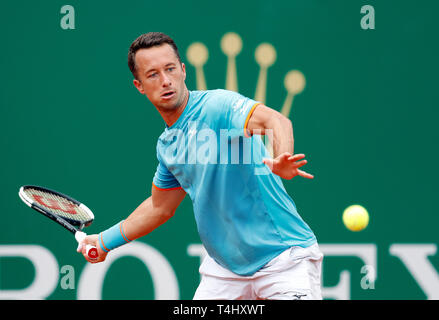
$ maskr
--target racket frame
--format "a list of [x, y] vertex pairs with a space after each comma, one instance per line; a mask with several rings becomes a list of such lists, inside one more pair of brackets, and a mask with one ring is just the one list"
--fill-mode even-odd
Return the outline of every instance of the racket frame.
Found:
[[[46, 188], [38, 186], [32, 185], [25, 185], [19, 188], [19, 196], [23, 202], [31, 208], [37, 211], [52, 220], [56, 222], [63, 227], [69, 231], [74, 235], [76, 239], [80, 244], [87, 234], [81, 231], [83, 228], [89, 226], [93, 222], [94, 218], [94, 214], [87, 206], [80, 202], [66, 195], [56, 191]], [[72, 202], [77, 205], [86, 212], [90, 216], [90, 220], [88, 220], [82, 223], [81, 222], [72, 220], [68, 218], [62, 217], [52, 213], [45, 209], [35, 201], [29, 198], [29, 196], [24, 191], [29, 188], [39, 190], [43, 192], [50, 193], [64, 198]], [[87, 254], [91, 258], [96, 258], [88, 254], [91, 249], [96, 250], [96, 248], [90, 245], [87, 245]]]
[[[33, 209], [39, 212], [54, 221], [58, 223], [68, 230], [74, 234], [75, 233], [90, 225], [94, 219], [94, 215], [90, 209], [85, 205], [74, 199], [66, 195], [56, 191], [46, 188], [38, 186], [30, 185], [26, 185], [21, 187], [19, 191], [19, 195], [23, 202]], [[30, 188], [54, 194], [64, 198], [72, 202], [82, 208], [92, 218], [87, 221], [82, 223], [78, 221], [71, 220], [71, 219], [59, 216], [52, 213], [45, 209], [35, 201], [29, 198], [27, 194], [24, 191], [29, 188]]]

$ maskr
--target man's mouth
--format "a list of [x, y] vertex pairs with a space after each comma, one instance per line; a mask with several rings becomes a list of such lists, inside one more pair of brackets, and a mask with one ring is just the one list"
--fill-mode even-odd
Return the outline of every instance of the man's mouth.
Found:
[[173, 97], [175, 93], [175, 91], [168, 91], [164, 92], [161, 96], [161, 98], [165, 99], [169, 99]]

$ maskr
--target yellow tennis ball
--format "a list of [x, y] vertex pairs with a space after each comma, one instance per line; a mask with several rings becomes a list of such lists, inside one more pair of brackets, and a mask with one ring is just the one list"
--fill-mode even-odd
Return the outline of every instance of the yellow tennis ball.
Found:
[[369, 215], [366, 209], [359, 205], [351, 205], [344, 210], [343, 215], [343, 222], [346, 227], [350, 230], [355, 232], [360, 231], [366, 228], [369, 222]]

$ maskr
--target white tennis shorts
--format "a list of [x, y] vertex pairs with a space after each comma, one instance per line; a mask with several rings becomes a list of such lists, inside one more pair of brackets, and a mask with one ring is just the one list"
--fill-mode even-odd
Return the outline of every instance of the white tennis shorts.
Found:
[[202, 278], [199, 286], [193, 298], [195, 300], [253, 300], [260, 299], [283, 300], [322, 300], [320, 278], [323, 255], [319, 248], [317, 243], [309, 247], [305, 248], [296, 246], [289, 248], [273, 259], [257, 272], [251, 276], [239, 276], [224, 268], [217, 263], [208, 255], [204, 259], [199, 270]]

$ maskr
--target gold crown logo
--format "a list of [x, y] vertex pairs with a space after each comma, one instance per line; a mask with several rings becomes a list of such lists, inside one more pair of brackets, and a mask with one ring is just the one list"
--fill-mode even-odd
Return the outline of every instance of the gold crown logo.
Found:
[[[227, 56], [227, 68], [225, 89], [238, 92], [238, 77], [236, 63], [236, 56], [242, 51], [242, 40], [240, 36], [232, 31], [222, 36], [220, 44], [222, 52]], [[269, 43], [262, 43], [255, 49], [255, 59], [260, 69], [254, 99], [265, 104], [267, 87], [267, 79], [268, 69], [276, 62], [277, 54], [275, 48]], [[202, 42], [194, 42], [188, 48], [186, 54], [189, 63], [195, 68], [196, 74], [196, 84], [197, 90], [207, 90], [206, 81], [203, 68], [209, 57], [208, 49]], [[303, 73], [294, 69], [287, 72], [284, 78], [284, 86], [287, 92], [285, 100], [281, 110], [282, 114], [289, 118], [293, 102], [295, 96], [299, 94], [304, 90], [306, 82]]]

